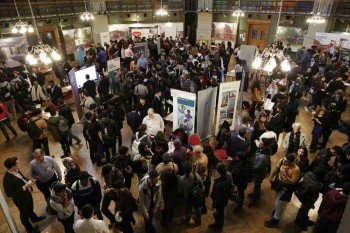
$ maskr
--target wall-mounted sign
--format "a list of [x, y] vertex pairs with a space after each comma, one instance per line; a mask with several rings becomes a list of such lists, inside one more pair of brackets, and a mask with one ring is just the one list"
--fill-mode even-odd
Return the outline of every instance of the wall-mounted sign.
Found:
[[137, 36], [138, 37], [142, 35], [142, 33], [137, 31], [135, 31], [132, 33], [133, 36]]

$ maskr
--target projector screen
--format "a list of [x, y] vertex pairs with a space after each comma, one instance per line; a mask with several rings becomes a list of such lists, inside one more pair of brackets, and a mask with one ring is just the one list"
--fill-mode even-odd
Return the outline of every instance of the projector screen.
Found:
[[97, 77], [96, 69], [95, 66], [91, 66], [91, 67], [86, 68], [75, 72], [75, 75], [78, 88], [81, 88], [86, 81], [86, 74], [89, 74], [90, 76], [90, 80], [92, 80], [96, 81]]

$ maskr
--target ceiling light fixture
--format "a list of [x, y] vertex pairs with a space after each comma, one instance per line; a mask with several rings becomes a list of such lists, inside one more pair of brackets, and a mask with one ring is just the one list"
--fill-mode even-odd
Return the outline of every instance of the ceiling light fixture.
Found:
[[20, 17], [21, 19], [17, 6], [16, 1], [14, 0], [14, 3], [15, 7], [19, 20], [20, 21], [16, 22], [11, 31], [13, 33], [20, 33], [24, 35], [28, 32], [29, 33], [35, 32], [34, 31], [33, 27], [26, 22], [21, 20]]
[[80, 19], [85, 21], [94, 20], [94, 15], [90, 12], [87, 10], [87, 5], [85, 0], [84, 0], [85, 8], [85, 12], [81, 13], [80, 15]]
[[312, 12], [311, 11], [311, 16], [308, 18], [307, 18], [306, 22], [312, 24], [316, 25], [317, 24], [322, 24], [326, 22], [325, 16], [324, 18], [321, 14], [321, 12], [322, 0], [320, 0], [319, 3], [318, 7], [317, 8], [317, 12], [316, 14]]
[[61, 56], [58, 53], [56, 48], [51, 48], [49, 45], [43, 44], [40, 38], [37, 27], [30, 0], [28, 0], [30, 11], [33, 19], [34, 27], [38, 40], [38, 45], [32, 47], [31, 51], [29, 51], [26, 57], [26, 61], [31, 65], [36, 65], [40, 62], [44, 63], [46, 65], [52, 63], [52, 60], [57, 61], [61, 60]]
[[239, 4], [236, 10], [233, 11], [232, 16], [237, 17], [237, 18], [244, 17], [245, 14], [244, 13], [240, 8], [240, 0], [239, 0]]
[[160, 8], [156, 11], [156, 15], [159, 16], [163, 16], [168, 15], [168, 13], [163, 7], [162, 0], [161, 0], [161, 4]]

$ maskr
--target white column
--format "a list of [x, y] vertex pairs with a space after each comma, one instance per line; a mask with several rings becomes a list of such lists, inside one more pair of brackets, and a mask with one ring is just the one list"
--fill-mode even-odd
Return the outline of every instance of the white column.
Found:
[[91, 21], [92, 30], [94, 43], [96, 44], [101, 42], [100, 33], [104, 32], [108, 32], [108, 19], [107, 15], [94, 15], [95, 19]]
[[196, 35], [197, 36], [196, 41], [197, 43], [199, 39], [201, 35], [205, 41], [206, 40], [208, 42], [208, 46], [209, 46], [211, 42], [211, 38], [212, 20], [212, 13], [204, 12], [198, 12], [198, 19]]

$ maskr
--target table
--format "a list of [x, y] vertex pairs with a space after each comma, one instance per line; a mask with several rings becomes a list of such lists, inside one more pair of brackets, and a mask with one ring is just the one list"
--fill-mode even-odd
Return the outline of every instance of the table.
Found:
[[61, 88], [62, 89], [62, 93], [66, 93], [71, 90], [72, 90], [72, 89], [71, 85], [66, 86]]

